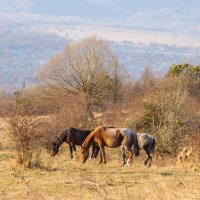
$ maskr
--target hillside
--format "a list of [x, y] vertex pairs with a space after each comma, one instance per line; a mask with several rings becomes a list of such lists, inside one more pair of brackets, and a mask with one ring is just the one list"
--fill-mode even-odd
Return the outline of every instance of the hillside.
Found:
[[176, 9], [167, 9], [163, 10], [146, 12], [135, 14], [122, 21], [105, 21], [107, 20], [95, 21], [90, 19], [71, 16], [65, 16], [61, 17], [55, 16], [13, 12], [2, 10], [0, 12], [0, 57], [0, 86], [17, 89], [23, 86], [21, 85], [33, 83], [37, 81], [35, 77], [38, 68], [44, 65], [54, 55], [63, 49], [64, 45], [70, 41], [80, 39], [94, 34], [102, 38], [110, 41], [111, 46], [118, 56], [122, 65], [137, 76], [139, 76], [145, 67], [151, 67], [156, 71], [161, 72], [165, 72], [172, 63], [187, 62], [196, 63], [200, 62], [199, 54], [200, 50], [200, 22], [199, 9], [180, 10]]

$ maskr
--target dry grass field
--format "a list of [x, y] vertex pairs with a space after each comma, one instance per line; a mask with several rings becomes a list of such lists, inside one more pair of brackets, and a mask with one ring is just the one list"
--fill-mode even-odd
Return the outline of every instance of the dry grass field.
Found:
[[133, 165], [130, 167], [122, 167], [121, 164], [122, 163], [120, 149], [106, 149], [107, 164], [101, 165], [92, 161], [88, 161], [84, 164], [80, 163], [79, 159], [70, 160], [68, 146], [64, 143], [58, 156], [50, 157], [46, 151], [42, 152], [41, 165], [39, 168], [34, 167], [27, 169], [17, 165], [15, 159], [16, 155], [12, 145], [9, 141], [1, 137], [0, 148], [0, 200], [20, 199], [46, 200], [73, 199], [80, 199], [84, 200], [89, 199], [114, 199], [112, 200], [127, 199], [163, 200], [184, 199], [200, 199], [200, 172], [194, 172], [186, 171], [181, 166], [177, 166], [173, 160], [167, 162], [167, 159], [163, 160], [156, 159], [151, 168], [145, 168], [143, 165], [144, 153], [139, 157], [135, 159]]

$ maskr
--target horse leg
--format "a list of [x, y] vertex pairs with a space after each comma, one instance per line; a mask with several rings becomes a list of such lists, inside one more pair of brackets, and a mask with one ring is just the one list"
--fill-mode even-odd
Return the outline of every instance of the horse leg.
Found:
[[102, 154], [100, 150], [100, 159], [99, 164], [101, 164], [103, 160], [102, 159]]
[[124, 162], [125, 160], [125, 165], [123, 166], [130, 166], [132, 163], [132, 159], [133, 155], [132, 144], [133, 146], [132, 142], [131, 142], [129, 137], [125, 137], [122, 143], [122, 148], [125, 150], [123, 151], [129, 152], [128, 153], [128, 157], [126, 160], [126, 153], [124, 152], [124, 153], [123, 157], [125, 158]]
[[149, 167], [150, 167], [153, 161], [152, 159], [154, 155], [155, 147], [155, 138], [154, 140], [151, 144], [150, 148], [149, 149], [149, 155], [150, 153], [149, 158], [150, 158]]
[[122, 148], [122, 152], [123, 158], [123, 167], [126, 163], [126, 150], [123, 146]]
[[73, 149], [76, 153], [76, 148], [75, 144], [72, 144]]
[[149, 162], [148, 167], [150, 167], [153, 161], [152, 159], [154, 154], [154, 152], [149, 152], [148, 158], [149, 156]]
[[[92, 153], [89, 159], [90, 160], [92, 160], [94, 158], [95, 161], [96, 157], [96, 148], [97, 148], [96, 144], [93, 144], [92, 147]], [[98, 154], [98, 153], [97, 152], [97, 154]]]
[[78, 157], [76, 150], [76, 147], [74, 143], [72, 143], [72, 147], [75, 154], [76, 159], [77, 161]]
[[146, 146], [145, 145], [144, 150], [148, 156], [148, 157], [144, 162], [145, 167], [146, 166], [151, 158], [150, 153], [149, 149], [148, 151], [148, 146]]
[[152, 143], [147, 146], [145, 147], [144, 148], [145, 151], [148, 156], [149, 157], [145, 160], [144, 164], [147, 165], [148, 163], [148, 167], [150, 167], [152, 162], [152, 158], [154, 154], [155, 147], [155, 143]]
[[96, 145], [94, 151], [94, 155], [93, 156], [95, 162], [98, 155], [99, 151], [99, 146]]
[[131, 148], [127, 148], [128, 156], [128, 158], [126, 162], [125, 166], [131, 166], [132, 164], [133, 152]]
[[105, 154], [105, 149], [103, 144], [100, 144], [99, 146], [102, 157], [103, 162], [105, 165], [106, 161]]
[[125, 166], [131, 166], [132, 165], [133, 151], [132, 146], [127, 140], [124, 147], [124, 149], [126, 149], [127, 154], [128, 152], [128, 158], [127, 158]]
[[152, 156], [150, 154], [149, 159], [149, 163], [148, 167], [151, 167], [152, 161]]
[[148, 153], [148, 157], [144, 162], [145, 167], [147, 165], [150, 158], [149, 154]]
[[89, 159], [90, 161], [92, 159], [94, 155], [94, 152], [95, 148], [93, 143], [92, 147], [92, 151], [91, 155]]
[[69, 142], [70, 154], [70, 158], [73, 159], [73, 151], [72, 146]]

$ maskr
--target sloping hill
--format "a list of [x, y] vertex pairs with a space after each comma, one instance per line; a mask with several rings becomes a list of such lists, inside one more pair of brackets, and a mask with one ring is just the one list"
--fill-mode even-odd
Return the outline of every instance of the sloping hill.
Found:
[[186, 10], [170, 9], [140, 13], [133, 15], [122, 21], [96, 21], [75, 16], [66, 16], [60, 17], [45, 15], [38, 15], [27, 13], [20, 13], [16, 11], [8, 11], [5, 9], [0, 11], [0, 85], [16, 88], [21, 87], [24, 83], [29, 84], [37, 81], [35, 77], [38, 68], [45, 64], [52, 56], [61, 51], [65, 44], [72, 40], [80, 39], [94, 34], [104, 39], [112, 41], [111, 45], [113, 49], [117, 53], [122, 64], [130, 71], [139, 75], [145, 67], [150, 66], [160, 72], [165, 71], [174, 62], [194, 62], [199, 63], [200, 31], [200, 9], [190, 9]]

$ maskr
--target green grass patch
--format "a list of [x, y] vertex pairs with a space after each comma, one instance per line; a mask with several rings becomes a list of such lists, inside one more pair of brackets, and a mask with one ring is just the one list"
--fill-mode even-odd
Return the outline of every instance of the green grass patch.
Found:
[[163, 176], [172, 176], [173, 174], [173, 172], [161, 172], [160, 174]]
[[5, 153], [1, 153], [0, 156], [0, 161], [3, 161], [11, 159], [9, 158], [14, 158], [14, 155], [12, 154]]

